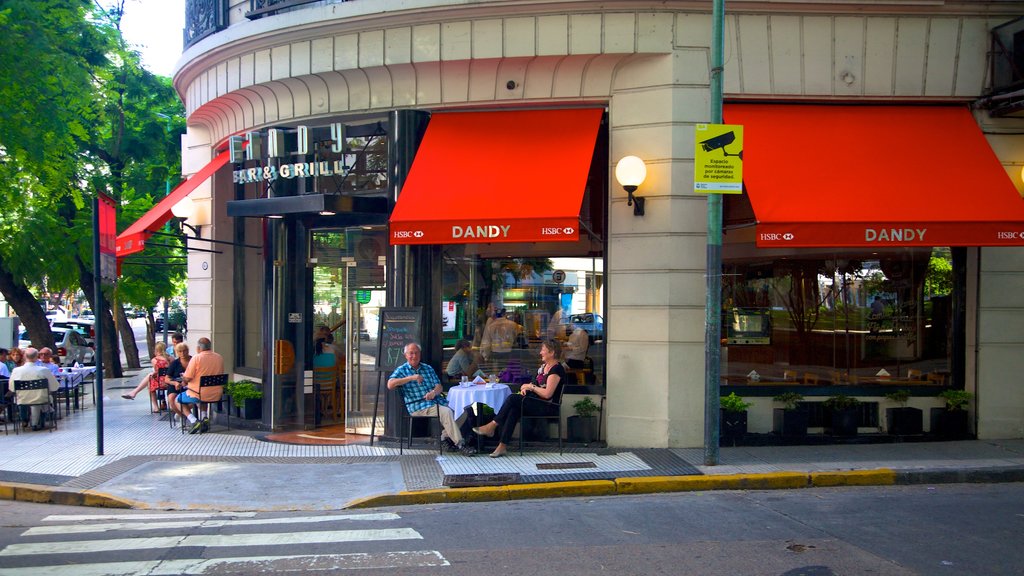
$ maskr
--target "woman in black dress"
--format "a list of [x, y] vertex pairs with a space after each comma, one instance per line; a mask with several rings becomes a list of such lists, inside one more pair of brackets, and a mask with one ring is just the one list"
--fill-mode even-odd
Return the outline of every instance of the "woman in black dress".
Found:
[[565, 372], [559, 360], [561, 353], [561, 345], [555, 340], [544, 340], [541, 346], [540, 355], [543, 363], [534, 382], [521, 385], [520, 393], [509, 397], [502, 406], [492, 422], [477, 428], [473, 428], [473, 432], [488, 437], [493, 437], [497, 432], [501, 441], [489, 457], [496, 458], [505, 455], [514, 430], [522, 415], [554, 415], [559, 407], [530, 399], [550, 400], [555, 397], [558, 388], [565, 380]]

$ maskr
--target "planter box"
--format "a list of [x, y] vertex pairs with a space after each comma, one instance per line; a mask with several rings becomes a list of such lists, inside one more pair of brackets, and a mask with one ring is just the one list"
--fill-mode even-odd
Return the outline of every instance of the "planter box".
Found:
[[831, 418], [830, 434], [834, 436], [856, 436], [858, 432], [858, 428], [860, 413], [860, 408], [851, 408], [843, 410], [834, 410], [830, 412]]
[[806, 436], [809, 418], [809, 411], [805, 408], [799, 408], [792, 410], [788, 410], [781, 408], [775, 408], [773, 411], [773, 432], [779, 435], [789, 437], [799, 437]]
[[261, 419], [262, 415], [262, 398], [258, 399], [245, 399], [240, 407], [238, 407], [240, 410], [239, 417], [243, 419], [252, 420]]
[[963, 410], [951, 411], [941, 408], [931, 408], [930, 415], [931, 433], [939, 438], [951, 440], [960, 439], [965, 439], [970, 437], [969, 428], [968, 412]]
[[923, 412], [921, 409], [906, 407], [901, 407], [897, 408], [888, 408], [885, 410], [888, 433], [894, 435], [920, 435], [923, 431]]
[[734, 445], [746, 435], [747, 431], [747, 412], [731, 412], [720, 409], [720, 445]]
[[566, 422], [567, 428], [567, 434], [569, 442], [576, 442], [588, 444], [596, 441], [598, 430], [598, 418], [594, 416], [583, 417], [577, 415], [568, 417]]

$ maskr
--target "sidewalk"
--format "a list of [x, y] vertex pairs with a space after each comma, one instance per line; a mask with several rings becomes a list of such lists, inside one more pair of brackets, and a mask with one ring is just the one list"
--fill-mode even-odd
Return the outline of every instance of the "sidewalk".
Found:
[[[267, 442], [262, 433], [226, 429], [216, 424], [214, 433], [184, 436], [149, 411], [147, 397], [128, 401], [119, 397], [139, 380], [135, 375], [104, 381], [104, 456], [96, 456], [96, 413], [91, 394], [85, 398], [87, 409], [64, 417], [55, 432], [10, 433], [0, 440], [0, 499], [115, 507], [221, 510], [312, 510], [424, 503], [640, 493], [690, 490], [803, 488], [817, 486], [1024, 481], [1024, 440], [937, 442], [847, 445], [721, 448], [719, 466], [703, 466], [703, 449], [660, 449], [572, 448], [563, 452], [533, 452], [496, 459], [448, 454], [439, 457], [435, 449], [407, 449], [401, 457], [396, 444], [302, 445]], [[448, 487], [444, 481], [481, 480], [479, 475], [510, 475], [496, 486]]]

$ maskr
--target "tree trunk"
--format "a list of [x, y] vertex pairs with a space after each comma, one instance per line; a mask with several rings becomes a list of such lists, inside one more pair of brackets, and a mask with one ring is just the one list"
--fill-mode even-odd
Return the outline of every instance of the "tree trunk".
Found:
[[[127, 366], [134, 369], [140, 368], [141, 366], [138, 348], [135, 342], [134, 333], [127, 316], [122, 303], [120, 301], [113, 307], [115, 312], [120, 334], [122, 347], [125, 353]], [[152, 349], [149, 354], [152, 355]]]
[[[152, 351], [154, 350], [157, 339], [155, 329], [155, 319], [151, 308], [147, 310], [146, 323], [146, 337], [148, 350], [150, 351], [150, 357], [152, 357]], [[174, 356], [173, 351], [169, 351], [172, 356]]]
[[98, 308], [94, 285], [94, 275], [81, 259], [76, 257], [79, 268], [79, 283], [88, 300], [97, 320], [102, 323], [102, 342], [97, 341], [97, 345], [103, 349], [102, 362], [104, 369], [104, 377], [119, 378], [123, 376], [123, 371], [120, 359], [120, 352], [116, 336], [114, 322], [109, 312], [109, 306], [104, 306], [102, 311]]
[[9, 270], [0, 261], [0, 291], [17, 314], [22, 325], [29, 333], [34, 348], [50, 347], [54, 346], [54, 338], [44, 311], [33, 294], [29, 291], [27, 287], [16, 280]]

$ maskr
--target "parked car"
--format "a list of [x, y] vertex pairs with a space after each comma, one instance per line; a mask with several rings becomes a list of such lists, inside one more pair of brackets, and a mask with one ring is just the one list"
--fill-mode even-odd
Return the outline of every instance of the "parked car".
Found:
[[604, 336], [603, 319], [600, 315], [592, 313], [571, 315], [571, 322], [587, 331], [589, 335], [591, 343], [598, 341], [603, 341]]
[[88, 346], [95, 348], [95, 331], [93, 322], [80, 319], [71, 319], [69, 320], [52, 322], [52, 328], [65, 328], [74, 330], [81, 334]]
[[[84, 365], [94, 363], [94, 348], [88, 345], [84, 336], [75, 329], [67, 328], [51, 328], [55, 341], [51, 348], [58, 357], [60, 365], [70, 366], [77, 362]], [[27, 331], [22, 331], [19, 337], [19, 347], [24, 348], [32, 345]]]

